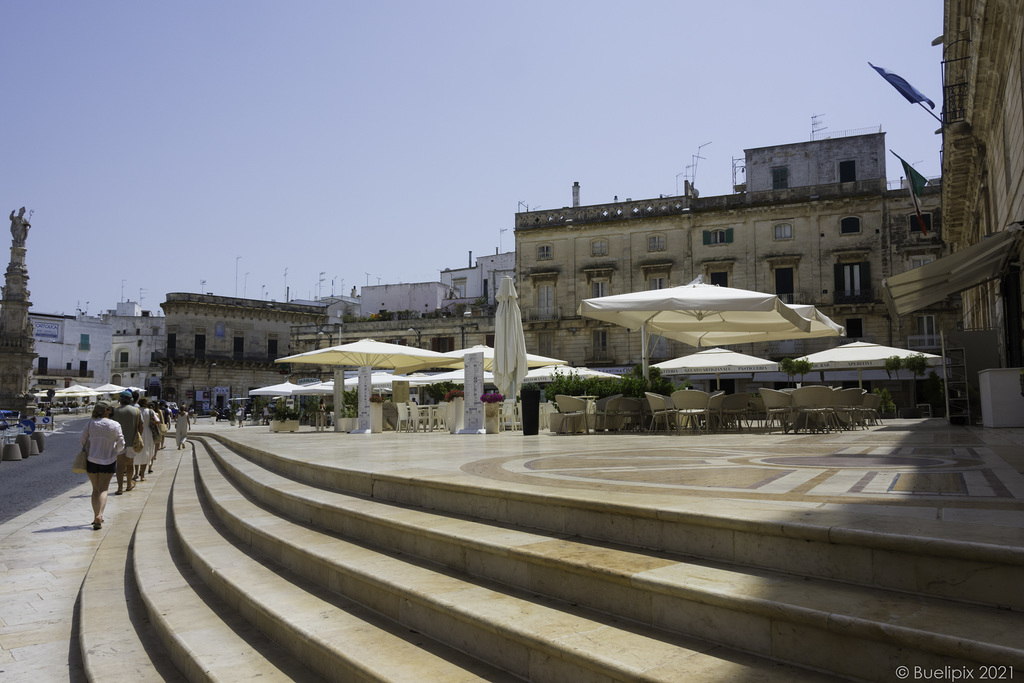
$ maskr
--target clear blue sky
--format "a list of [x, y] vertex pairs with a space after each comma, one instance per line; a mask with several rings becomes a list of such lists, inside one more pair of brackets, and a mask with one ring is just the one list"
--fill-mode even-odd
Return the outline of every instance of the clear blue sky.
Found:
[[[569, 205], [573, 181], [581, 182], [583, 205], [677, 193], [700, 147], [695, 183], [704, 197], [731, 192], [733, 159], [745, 149], [808, 140], [813, 114], [832, 132], [882, 126], [889, 146], [929, 177], [940, 175], [938, 121], [905, 100], [867, 65], [868, 61], [900, 74], [941, 107], [940, 48], [930, 44], [942, 31], [942, 3], [933, 0], [728, 2], [562, 0], [377, 2], [230, 0], [49, 2], [5, 1], [0, 56], [5, 86], [0, 210], [33, 209], [27, 260], [33, 311], [49, 313], [100, 312], [127, 298], [155, 311], [168, 291], [208, 292], [279, 300], [329, 295], [367, 284], [437, 281], [440, 269], [467, 265], [469, 250], [476, 256], [514, 247], [514, 215], [522, 202], [532, 210]], [[903, 174], [889, 154], [889, 180]]]

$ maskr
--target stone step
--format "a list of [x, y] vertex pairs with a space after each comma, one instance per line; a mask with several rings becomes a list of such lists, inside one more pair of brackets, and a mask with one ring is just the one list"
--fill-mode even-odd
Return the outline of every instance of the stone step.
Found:
[[[257, 678], [262, 681], [319, 681], [310, 670], [288, 655], [214, 595], [188, 566], [177, 544], [168, 512], [174, 475], [171, 463], [166, 463], [163, 468], [168, 471], [156, 485], [142, 513], [135, 534], [133, 553], [135, 579], [152, 624], [164, 648], [180, 672], [190, 681], [231, 681], [246, 682]], [[180, 459], [187, 469], [191, 467], [191, 453]], [[122, 680], [118, 676], [93, 680]]]
[[[554, 488], [518, 487], [514, 490], [503, 489], [498, 481], [473, 477], [471, 482], [436, 477], [429, 469], [419, 475], [403, 476], [345, 469], [343, 462], [307, 461], [299, 454], [276, 454], [243, 444], [230, 444], [246, 459], [299, 481], [335, 491], [556, 533], [808, 576], [1024, 611], [1024, 544], [1020, 544], [1019, 533], [973, 524], [816, 511], [803, 514], [789, 512], [790, 520], [782, 522], [764, 506], [734, 500], [722, 505], [714, 500], [671, 497], [640, 505], [628, 494], [607, 493], [602, 500]], [[221, 435], [210, 434], [207, 441], [219, 440]]]
[[[402, 627], [432, 637], [511, 674], [532, 681], [683, 681], [755, 679], [787, 681], [835, 679], [830, 676], [661, 630], [476, 577], [379, 548], [353, 542], [323, 532], [256, 505], [231, 484], [207, 455], [197, 448], [197, 467], [207, 503], [235, 537], [270, 559], [380, 613]], [[224, 558], [224, 541], [196, 544], [196, 551], [205, 554], [210, 566], [202, 572], [220, 582], [229, 581], [250, 600], [276, 603], [278, 590], [245, 575], [256, 567], [239, 568], [236, 549]], [[296, 612], [297, 598], [287, 598], [278, 608], [268, 604], [247, 607], [271, 618], [282, 632], [304, 617]], [[175, 492], [175, 519], [182, 527], [183, 540], [200, 526], [199, 513], [178, 508], [186, 496], [184, 476], [180, 473]], [[384, 657], [387, 653], [382, 644], [366, 643], [365, 656]], [[316, 623], [320, 629], [333, 628], [323, 619]], [[188, 506], [200, 506], [198, 495]], [[432, 677], [399, 680], [440, 680]]]
[[[186, 680], [172, 663], [150, 624], [132, 572], [131, 548], [142, 505], [133, 510], [131, 505], [137, 501], [131, 500], [128, 505], [121, 505], [117, 520], [106, 533], [98, 548], [80, 589], [78, 635], [86, 676], [91, 681], [111, 681], [123, 678], [141, 683], [152, 682], [178, 683]], [[149, 486], [158, 486], [161, 479], [171, 480], [174, 470], [167, 466], [149, 477]]]
[[[327, 680], [430, 681], [440, 683], [470, 681], [510, 681], [518, 679], [455, 650], [443, 646], [425, 637], [419, 629], [399, 626], [367, 608], [275, 564], [249, 547], [247, 542], [224, 536], [228, 531], [210, 517], [199, 494], [192, 464], [187, 457], [179, 469], [174, 488], [172, 514], [176, 532], [189, 562], [210, 589], [261, 632]], [[258, 510], [249, 521], [260, 526], [277, 527], [303, 538], [302, 529], [291, 529], [295, 525]], [[390, 611], [398, 608], [397, 601], [390, 605], [378, 601], [373, 605]], [[235, 499], [243, 500], [232, 488]]]
[[[462, 571], [657, 627], [784, 660], [866, 678], [884, 676], [910, 656], [917, 664], [937, 667], [996, 661], [1024, 665], [1024, 655], [1015, 629], [1021, 615], [1014, 612], [719, 563], [594, 544], [563, 537], [451, 517], [311, 487], [270, 472], [219, 444], [209, 443], [208, 449], [235, 484], [264, 504], [299, 519], [368, 543], [385, 544], [393, 551], [407, 553]], [[233, 522], [240, 534], [255, 536], [253, 544], [289, 543], [249, 526], [249, 517]], [[206, 483], [221, 477], [201, 456], [198, 462]], [[871, 655], [847, 658], [846, 666], [837, 666], [835, 651]], [[806, 648], [810, 640], [829, 647]]]

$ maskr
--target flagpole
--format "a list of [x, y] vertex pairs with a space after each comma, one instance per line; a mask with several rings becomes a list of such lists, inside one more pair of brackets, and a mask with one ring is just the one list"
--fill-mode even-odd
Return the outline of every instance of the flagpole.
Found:
[[928, 113], [934, 117], [939, 122], [941, 126], [943, 123], [942, 119], [924, 105], [924, 103], [919, 101], [917, 104]]

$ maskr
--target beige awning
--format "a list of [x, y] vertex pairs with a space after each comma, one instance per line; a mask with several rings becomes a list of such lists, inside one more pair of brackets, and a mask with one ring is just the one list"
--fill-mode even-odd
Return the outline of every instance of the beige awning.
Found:
[[882, 283], [883, 297], [892, 317], [897, 318], [941, 301], [950, 296], [1003, 275], [1008, 264], [1018, 254], [1018, 242], [1024, 234], [1019, 224], [1014, 224], [1005, 230], [993, 234], [982, 241], [955, 253], [901, 274], [884, 279]]

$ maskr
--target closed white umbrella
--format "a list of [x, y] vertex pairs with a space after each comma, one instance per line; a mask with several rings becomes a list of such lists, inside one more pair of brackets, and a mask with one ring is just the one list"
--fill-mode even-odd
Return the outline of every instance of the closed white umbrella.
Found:
[[522, 382], [528, 370], [528, 364], [526, 346], [517, 294], [511, 277], [505, 275], [496, 295], [497, 307], [495, 317], [495, 349], [493, 366], [494, 382], [501, 394], [515, 398], [516, 389]]

